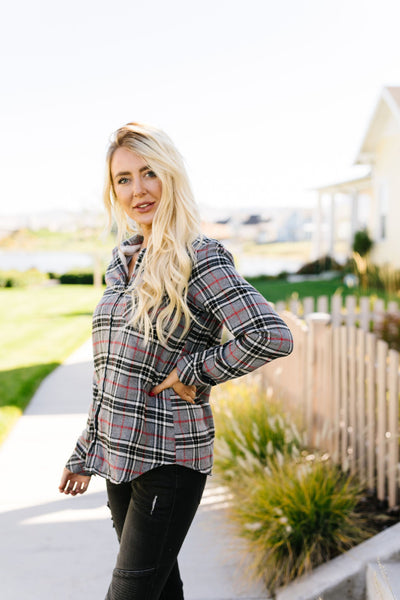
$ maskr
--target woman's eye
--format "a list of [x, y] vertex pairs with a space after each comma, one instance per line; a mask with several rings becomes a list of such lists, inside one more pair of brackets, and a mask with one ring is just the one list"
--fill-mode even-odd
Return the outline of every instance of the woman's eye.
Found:
[[146, 172], [146, 176], [147, 176], [151, 178], [153, 178], [157, 177], [156, 173], [153, 171], [151, 170]]
[[124, 177], [122, 177], [118, 180], [118, 184], [126, 184], [124, 183], [128, 182], [128, 178]]

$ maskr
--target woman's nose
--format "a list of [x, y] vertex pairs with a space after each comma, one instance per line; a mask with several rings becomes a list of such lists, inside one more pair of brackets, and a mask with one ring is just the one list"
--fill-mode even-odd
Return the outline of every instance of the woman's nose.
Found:
[[145, 192], [145, 188], [140, 178], [134, 181], [133, 188], [133, 192], [134, 196], [142, 196]]

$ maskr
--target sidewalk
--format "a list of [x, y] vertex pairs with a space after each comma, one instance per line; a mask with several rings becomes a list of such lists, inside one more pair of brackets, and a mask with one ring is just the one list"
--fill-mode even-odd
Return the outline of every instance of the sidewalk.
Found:
[[[108, 586], [117, 553], [117, 542], [106, 503], [104, 479], [93, 476], [88, 493], [74, 498], [60, 494], [57, 489], [62, 469], [74, 446], [77, 437], [85, 425], [87, 408], [90, 402], [92, 373], [91, 346], [89, 341], [76, 352], [44, 381], [25, 412], [0, 450], [0, 562], [1, 566], [0, 595], [1, 600], [81, 600], [103, 600]], [[209, 478], [201, 506], [180, 554], [180, 565], [185, 588], [185, 600], [256, 600], [268, 598], [262, 586], [250, 585], [245, 579], [239, 550], [240, 542], [230, 534], [224, 511], [227, 500], [226, 493]]]

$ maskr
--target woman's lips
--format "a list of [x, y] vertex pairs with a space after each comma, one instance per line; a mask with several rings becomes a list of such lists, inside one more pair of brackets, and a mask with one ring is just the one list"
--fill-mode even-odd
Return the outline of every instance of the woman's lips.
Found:
[[154, 202], [143, 202], [139, 204], [137, 204], [134, 208], [135, 210], [142, 213], [151, 210], [154, 204]]

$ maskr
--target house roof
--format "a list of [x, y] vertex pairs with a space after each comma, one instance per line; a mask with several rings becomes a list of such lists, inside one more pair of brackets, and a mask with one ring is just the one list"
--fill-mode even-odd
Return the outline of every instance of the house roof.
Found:
[[360, 192], [364, 190], [369, 188], [372, 182], [372, 178], [370, 173], [365, 176], [347, 180], [314, 188], [314, 191], [317, 191], [321, 193], [347, 193]]
[[389, 87], [391, 86], [384, 88], [388, 90], [393, 98], [397, 104], [400, 109], [400, 86], [396, 87]]
[[383, 88], [380, 96], [367, 128], [365, 135], [356, 159], [354, 164], [369, 164], [373, 163], [374, 154], [378, 142], [391, 118], [397, 122], [400, 129], [400, 87], [393, 87], [389, 86]]

